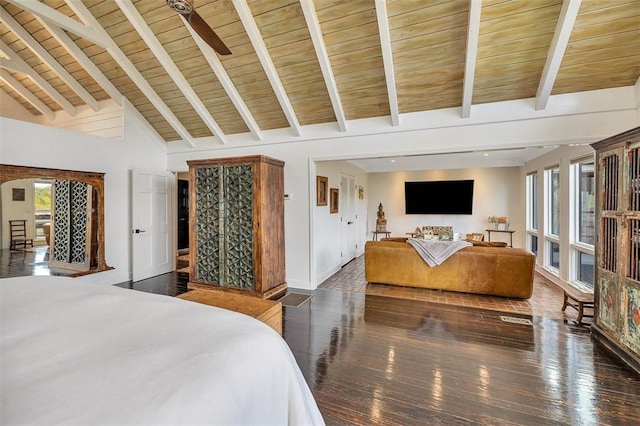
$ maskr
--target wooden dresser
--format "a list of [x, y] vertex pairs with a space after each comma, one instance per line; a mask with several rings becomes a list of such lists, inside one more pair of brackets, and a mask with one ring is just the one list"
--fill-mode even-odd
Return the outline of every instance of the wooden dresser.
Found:
[[265, 156], [247, 156], [188, 161], [189, 168], [190, 216], [190, 279], [189, 288], [215, 288], [261, 298], [273, 298], [286, 292], [284, 229], [284, 162]]

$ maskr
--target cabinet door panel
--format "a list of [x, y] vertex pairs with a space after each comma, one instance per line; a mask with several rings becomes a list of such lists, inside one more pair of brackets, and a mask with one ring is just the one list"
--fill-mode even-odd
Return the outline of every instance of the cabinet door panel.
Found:
[[220, 206], [222, 201], [220, 180], [221, 176], [221, 167], [203, 167], [195, 169], [195, 183], [194, 187], [195, 193], [194, 236], [195, 240], [194, 255], [194, 281], [205, 283], [220, 283], [222, 277], [220, 265], [220, 241], [221, 237], [220, 228]]
[[242, 289], [254, 290], [254, 270], [253, 255], [254, 247], [253, 238], [254, 234], [253, 229], [253, 169], [251, 164], [228, 166], [224, 168], [224, 251], [226, 258], [224, 263], [225, 275], [224, 285]]
[[619, 295], [617, 275], [600, 269], [599, 274], [599, 284], [600, 290], [596, 322], [606, 328], [612, 333], [617, 334], [617, 315], [619, 302], [618, 293]]
[[621, 339], [622, 343], [636, 353], [640, 353], [640, 284], [636, 281], [624, 280], [621, 293], [621, 298], [622, 328]]

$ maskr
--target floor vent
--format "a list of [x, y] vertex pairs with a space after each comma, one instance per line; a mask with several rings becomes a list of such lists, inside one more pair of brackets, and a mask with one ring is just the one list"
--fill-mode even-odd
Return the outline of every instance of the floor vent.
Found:
[[533, 325], [532, 322], [528, 319], [515, 317], [507, 316], [500, 316], [501, 321], [512, 323], [526, 325]]

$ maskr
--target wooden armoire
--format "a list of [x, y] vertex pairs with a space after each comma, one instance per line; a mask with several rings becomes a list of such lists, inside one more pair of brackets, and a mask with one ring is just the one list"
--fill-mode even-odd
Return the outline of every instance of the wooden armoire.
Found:
[[594, 294], [595, 304], [595, 313], [594, 322], [591, 328], [592, 337], [604, 346], [626, 364], [640, 374], [640, 127], [639, 127], [592, 144], [596, 152], [597, 175], [596, 184], [596, 219], [598, 226], [596, 249], [595, 282]]
[[287, 288], [285, 268], [284, 227], [284, 162], [265, 156], [245, 156], [243, 157], [221, 158], [188, 161], [189, 169], [190, 235], [190, 288], [220, 289], [263, 298], [274, 298], [285, 292]]

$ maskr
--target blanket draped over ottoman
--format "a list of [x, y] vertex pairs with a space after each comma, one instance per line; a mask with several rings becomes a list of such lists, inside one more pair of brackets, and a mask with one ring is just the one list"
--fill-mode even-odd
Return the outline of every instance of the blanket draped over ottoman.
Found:
[[414, 247], [417, 252], [425, 261], [429, 266], [433, 267], [439, 265], [456, 252], [463, 248], [472, 246], [472, 244], [466, 241], [435, 241], [411, 238], [406, 241]]

